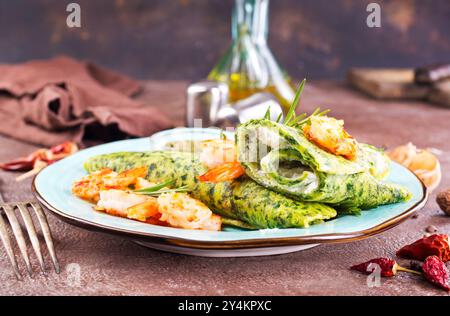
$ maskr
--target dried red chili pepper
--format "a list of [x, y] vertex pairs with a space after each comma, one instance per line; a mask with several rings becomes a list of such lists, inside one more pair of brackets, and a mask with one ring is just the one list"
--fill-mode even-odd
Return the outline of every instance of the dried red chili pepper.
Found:
[[50, 150], [53, 154], [56, 154], [66, 152], [68, 151], [68, 148], [71, 143], [69, 142], [65, 142], [65, 143], [51, 147]]
[[352, 266], [350, 269], [358, 271], [366, 274], [370, 274], [374, 271], [368, 270], [370, 264], [377, 264], [381, 270], [380, 274], [384, 277], [391, 277], [397, 274], [398, 271], [407, 272], [416, 274], [420, 274], [419, 272], [402, 267], [397, 264], [396, 261], [388, 258], [376, 258], [357, 265]]
[[73, 153], [77, 151], [78, 149], [78, 148], [75, 143], [71, 142], [65, 142], [61, 144], [54, 146], [51, 149], [50, 147], [50, 152], [54, 155], [61, 154], [65, 154], [65, 155]]
[[19, 158], [6, 163], [0, 164], [0, 169], [2, 169], [6, 171], [27, 171], [32, 169], [33, 167], [34, 161], [27, 158]]
[[435, 256], [431, 256], [426, 258], [426, 259], [422, 266], [422, 272], [426, 279], [435, 285], [447, 291], [450, 291], [449, 278], [449, 272], [443, 261], [439, 257]]
[[0, 164], [0, 168], [6, 171], [28, 171], [33, 169], [37, 161], [45, 162], [49, 164], [61, 159], [77, 151], [78, 149], [77, 145], [71, 142], [65, 142], [65, 143], [55, 146], [49, 149], [39, 149], [34, 152], [26, 157], [18, 158], [6, 163]]
[[420, 239], [413, 243], [404, 247], [397, 251], [397, 256], [405, 258], [418, 260], [423, 261], [430, 256], [436, 256], [444, 262], [450, 261], [450, 248], [448, 239], [448, 235], [442, 234], [435, 234], [421, 239]]
[[39, 149], [34, 152], [26, 157], [16, 159], [6, 163], [0, 164], [0, 169], [7, 171], [29, 171], [15, 179], [19, 181], [36, 174], [42, 169], [46, 166], [51, 164], [72, 154], [78, 150], [77, 144], [70, 142], [65, 142], [65, 143], [55, 146], [49, 149]]

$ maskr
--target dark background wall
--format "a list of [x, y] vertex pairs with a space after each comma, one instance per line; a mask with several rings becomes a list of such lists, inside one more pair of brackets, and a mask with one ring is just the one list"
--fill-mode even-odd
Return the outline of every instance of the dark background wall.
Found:
[[[230, 43], [230, 21], [232, 0], [81, 0], [75, 1], [53, 0], [0, 0], [0, 63], [7, 63], [62, 54], [88, 59], [140, 78], [193, 80], [204, 78]], [[372, 30], [366, 26], [366, 5], [373, 1], [359, 0], [272, 0], [270, 20], [270, 45], [278, 60], [294, 77], [325, 78], [341, 78], [350, 66], [412, 66], [450, 60], [450, 0], [377, 0], [382, 8], [382, 28]], [[82, 29], [69, 29], [66, 25], [66, 5], [71, 2], [80, 3], [82, 10]]]

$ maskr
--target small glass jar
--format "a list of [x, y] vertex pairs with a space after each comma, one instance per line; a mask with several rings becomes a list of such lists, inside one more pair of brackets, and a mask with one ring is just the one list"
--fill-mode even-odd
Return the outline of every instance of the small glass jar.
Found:
[[234, 102], [247, 97], [258, 92], [270, 92], [276, 97], [284, 109], [288, 109], [294, 98], [295, 93], [291, 85], [290, 79], [286, 72], [281, 69], [269, 48], [267, 43], [268, 33], [268, 26], [269, 0], [235, 0], [232, 18], [232, 42], [231, 46], [210, 73], [207, 79], [227, 83], [229, 87], [230, 95], [230, 101]]

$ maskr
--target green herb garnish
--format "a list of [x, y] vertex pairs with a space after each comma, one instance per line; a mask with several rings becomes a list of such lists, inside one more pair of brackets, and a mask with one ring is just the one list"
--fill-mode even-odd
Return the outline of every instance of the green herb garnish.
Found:
[[269, 106], [266, 111], [264, 117], [264, 119], [270, 119], [271, 114], [270, 110], [270, 106]]
[[300, 94], [301, 96], [303, 90], [306, 83], [306, 77], [300, 84], [298, 89], [297, 90], [294, 100], [289, 109], [285, 119], [284, 122], [285, 125], [289, 126], [291, 125], [289, 125], [292, 119], [295, 119], [295, 111], [299, 103], [300, 98]]
[[[309, 123], [312, 116], [324, 116], [331, 111], [328, 110], [321, 111], [320, 107], [315, 110], [311, 115], [307, 116], [307, 114], [303, 113], [297, 116], [295, 113], [295, 111], [299, 104], [301, 94], [303, 90], [306, 83], [306, 79], [303, 79], [298, 88], [294, 99], [290, 107], [286, 116], [283, 124], [287, 126], [298, 128], [305, 124]], [[270, 119], [270, 106], [264, 115], [264, 119]], [[277, 118], [276, 123], [281, 123], [282, 115], [281, 113]]]
[[138, 194], [152, 196], [158, 196], [165, 193], [184, 193], [189, 192], [189, 190], [188, 186], [182, 186], [182, 187], [171, 189], [163, 189], [155, 191], [149, 192], [139, 192], [137, 191], [134, 193]]
[[312, 116], [324, 116], [331, 111], [328, 109], [323, 111], [319, 111], [321, 110], [320, 107], [318, 108], [309, 116], [307, 118], [305, 113], [303, 117], [299, 116], [298, 118], [301, 118], [301, 120], [297, 120], [291, 124], [291, 126], [300, 127], [306, 124], [310, 123], [310, 120]]
[[283, 113], [280, 113], [277, 118], [276, 123], [280, 123], [283, 116]]
[[176, 180], [169, 180], [159, 184], [146, 188], [139, 190], [135, 190], [134, 193], [143, 195], [156, 196], [160, 195], [164, 193], [184, 192], [188, 192], [189, 191], [187, 186], [183, 186], [178, 188], [172, 188], [174, 189], [166, 188], [166, 187], [174, 184]]
[[306, 113], [303, 113], [297, 116], [293, 119], [291, 121], [289, 125], [289, 126], [293, 126], [299, 122], [300, 121], [306, 118], [307, 117]]

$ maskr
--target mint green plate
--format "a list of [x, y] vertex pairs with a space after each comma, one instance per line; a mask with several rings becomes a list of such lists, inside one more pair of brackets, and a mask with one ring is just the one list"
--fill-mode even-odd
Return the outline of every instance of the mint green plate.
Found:
[[227, 228], [219, 232], [189, 230], [158, 226], [125, 219], [94, 211], [92, 205], [72, 195], [71, 190], [72, 183], [86, 174], [82, 165], [88, 158], [96, 155], [121, 151], [145, 151], [163, 149], [166, 142], [185, 140], [201, 140], [217, 138], [220, 134], [220, 129], [205, 129], [179, 128], [158, 133], [149, 138], [134, 139], [110, 143], [83, 150], [44, 169], [34, 178], [33, 191], [38, 199], [45, 207], [65, 221], [89, 229], [99, 230], [128, 236], [144, 245], [162, 250], [203, 256], [230, 256], [275, 254], [301, 250], [321, 243], [336, 242], [344, 242], [362, 239], [389, 229], [398, 224], [423, 206], [427, 199], [427, 191], [421, 181], [410, 171], [399, 164], [393, 163], [388, 181], [404, 185], [412, 192], [412, 199], [407, 202], [388, 205], [365, 211], [359, 216], [342, 216], [324, 223], [301, 229], [244, 230], [233, 228]]

